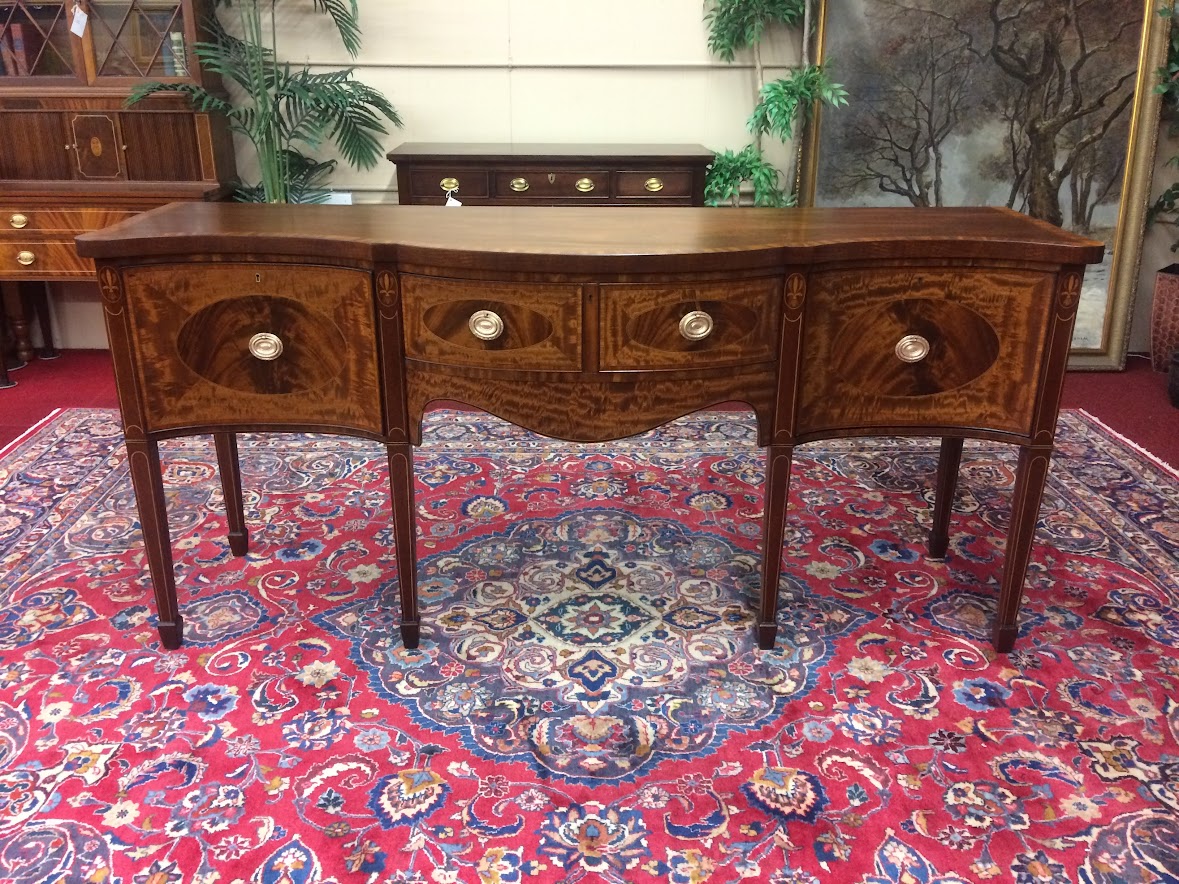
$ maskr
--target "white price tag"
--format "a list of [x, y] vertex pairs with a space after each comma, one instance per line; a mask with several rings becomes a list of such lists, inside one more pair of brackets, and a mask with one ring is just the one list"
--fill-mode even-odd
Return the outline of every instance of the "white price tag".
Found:
[[461, 207], [463, 203], [456, 198], [455, 199], [454, 192], [448, 192], [445, 203], [445, 207]]
[[79, 37], [83, 37], [88, 21], [88, 16], [86, 12], [81, 9], [80, 5], [74, 4], [70, 29], [71, 33]]

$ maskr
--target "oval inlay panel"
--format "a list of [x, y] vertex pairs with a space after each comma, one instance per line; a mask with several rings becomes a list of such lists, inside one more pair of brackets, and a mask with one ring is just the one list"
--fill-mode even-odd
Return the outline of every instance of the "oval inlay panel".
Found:
[[[260, 394], [283, 394], [304, 392], [322, 387], [339, 375], [347, 345], [345, 337], [330, 316], [311, 310], [295, 299], [268, 295], [250, 295], [217, 301], [189, 317], [180, 329], [176, 343], [179, 357], [187, 367], [204, 379], [236, 391]], [[249, 339], [260, 333], [270, 333], [282, 341], [282, 354], [274, 360], [261, 360], [250, 354]]]
[[[999, 353], [999, 338], [993, 326], [979, 313], [964, 305], [939, 299], [903, 298], [886, 303], [879, 310], [857, 314], [839, 332], [833, 347], [833, 369], [848, 382], [869, 395], [909, 397], [942, 393], [965, 386], [985, 373], [995, 362]], [[896, 344], [907, 335], [918, 335], [929, 342], [929, 353], [918, 362], [905, 363], [896, 356]]]
[[[553, 324], [548, 318], [524, 305], [485, 299], [453, 300], [431, 306], [424, 311], [423, 322], [428, 330], [442, 340], [475, 350], [515, 350], [534, 346], [548, 340], [554, 333]], [[492, 311], [503, 320], [503, 332], [493, 340], [484, 341], [472, 334], [468, 325], [472, 314], [480, 311]]]
[[89, 143], [91, 152], [94, 157], [100, 157], [103, 152], [103, 142], [96, 136], [92, 136]]

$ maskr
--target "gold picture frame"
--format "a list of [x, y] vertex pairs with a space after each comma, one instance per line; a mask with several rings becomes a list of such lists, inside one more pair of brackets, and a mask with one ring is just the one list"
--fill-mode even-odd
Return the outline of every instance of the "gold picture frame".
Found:
[[[1117, 214], [1111, 228], [1107, 222], [1101, 234], [1088, 233], [1095, 238], [1105, 238], [1108, 244], [1106, 264], [1089, 269], [1086, 278], [1087, 300], [1078, 321], [1069, 363], [1070, 369], [1117, 370], [1124, 368], [1132, 315], [1140, 273], [1142, 250], [1158, 134], [1159, 97], [1154, 88], [1158, 70], [1165, 62], [1170, 20], [1157, 14], [1158, 0], [1138, 0], [1142, 18], [1127, 23], [1138, 31], [1136, 63], [1132, 72], [1128, 66], [1134, 44], [1121, 37], [1126, 84], [1133, 83], [1132, 94], [1126, 107], [1125, 149], [1116, 201], [1101, 202], [1106, 218]], [[871, 43], [853, 42], [849, 32], [841, 30], [841, 16], [849, 23], [865, 21], [868, 4], [876, 11], [887, 5], [891, 10], [938, 19], [946, 34], [953, 34], [956, 9], [978, 14], [979, 8], [999, 3], [1004, 13], [1016, 8], [1006, 0], [940, 0], [936, 4], [919, 0], [818, 0], [812, 57], [823, 63], [830, 61], [832, 78], [849, 86], [851, 108], [864, 99], [840, 76], [839, 59], [853, 51], [858, 64], [882, 35], [873, 32]], [[833, 174], [828, 159], [830, 139], [839, 137], [840, 118], [849, 109], [817, 110], [805, 135], [800, 195], [801, 204], [855, 204], [831, 199], [831, 189], [825, 186]], [[1116, 60], [1106, 59], [1105, 77], [1117, 76]], [[894, 204], [905, 204], [902, 198], [894, 194], [874, 200], [895, 199]], [[967, 29], [961, 28], [955, 37], [967, 41]], [[967, 201], [958, 204], [1003, 204], [992, 200], [979, 203]], [[1109, 8], [1106, 15], [1116, 18], [1118, 12]], [[1068, 181], [1060, 181], [1058, 188], [1068, 188]], [[854, 31], [863, 36], [862, 23]], [[1106, 155], [1119, 156], [1115, 149]]]

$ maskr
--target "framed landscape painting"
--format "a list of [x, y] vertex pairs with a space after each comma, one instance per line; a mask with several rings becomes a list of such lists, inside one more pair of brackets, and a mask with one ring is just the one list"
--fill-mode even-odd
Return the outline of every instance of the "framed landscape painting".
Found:
[[804, 194], [817, 205], [996, 205], [1009, 207], [1107, 243], [1105, 263], [1088, 268], [1073, 340], [1071, 368], [1123, 368], [1159, 123], [1154, 71], [1164, 62], [1169, 22], [1155, 12], [1160, 0], [822, 0], [814, 53], [849, 91], [849, 106], [819, 115]]

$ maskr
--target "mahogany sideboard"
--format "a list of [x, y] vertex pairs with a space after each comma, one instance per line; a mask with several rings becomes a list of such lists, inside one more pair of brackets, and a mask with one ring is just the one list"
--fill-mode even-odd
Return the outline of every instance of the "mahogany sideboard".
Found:
[[503, 205], [704, 206], [705, 172], [715, 153], [697, 144], [641, 144], [447, 143], [408, 142], [387, 153], [387, 158], [397, 165], [398, 197], [399, 204], [441, 205], [451, 193], [466, 206]]
[[1103, 246], [1005, 209], [772, 209], [442, 208], [411, 206], [283, 206], [208, 203], [167, 206], [77, 238], [78, 254], [95, 259], [113, 355], [129, 460], [165, 647], [183, 640], [157, 442], [169, 436], [213, 433], [227, 505], [230, 547], [239, 556], [248, 548], [235, 439], [238, 432], [313, 430], [375, 439], [387, 447], [404, 644], [419, 644], [412, 453], [428, 402], [458, 400], [540, 433], [576, 442], [626, 437], [712, 404], [737, 400], [751, 406], [766, 455], [762, 590], [755, 626], [760, 647], [772, 648], [793, 446], [822, 438], [883, 434], [942, 437], [929, 551], [944, 556], [963, 438], [998, 440], [1019, 446], [1016, 486], [991, 641], [1000, 653], [1012, 646], [1048, 466], [1084, 265], [1101, 261]]

